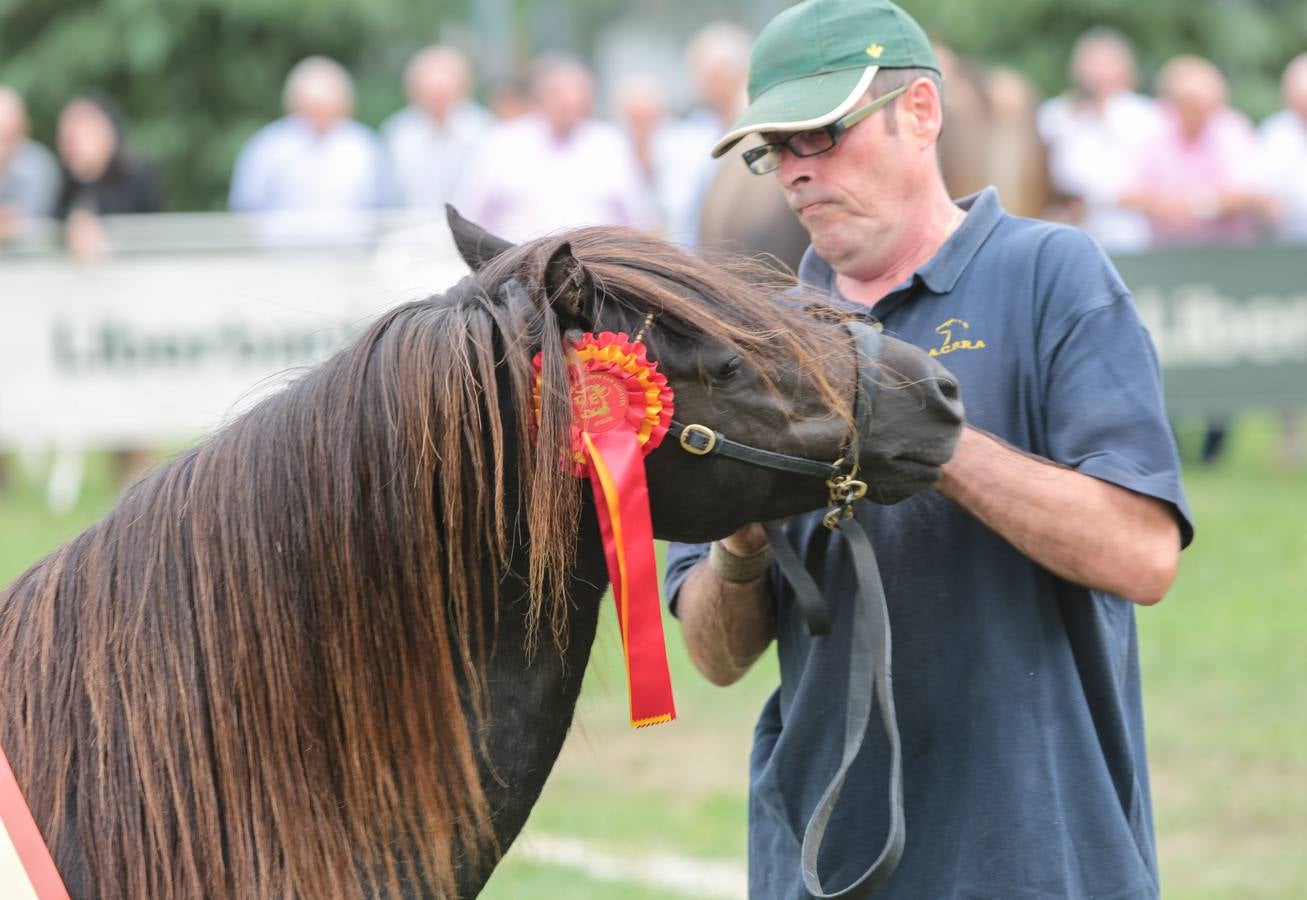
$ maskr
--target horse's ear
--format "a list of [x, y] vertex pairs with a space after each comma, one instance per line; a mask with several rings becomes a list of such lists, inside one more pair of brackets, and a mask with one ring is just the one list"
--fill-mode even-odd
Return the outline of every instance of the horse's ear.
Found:
[[546, 264], [545, 275], [545, 285], [550, 303], [563, 329], [574, 328], [592, 330], [594, 322], [594, 282], [589, 272], [582, 263], [574, 257], [570, 242], [565, 241], [554, 250]]
[[486, 263], [515, 246], [510, 242], [494, 235], [460, 215], [452, 205], [446, 204], [445, 209], [449, 227], [459, 254], [473, 271], [479, 271]]

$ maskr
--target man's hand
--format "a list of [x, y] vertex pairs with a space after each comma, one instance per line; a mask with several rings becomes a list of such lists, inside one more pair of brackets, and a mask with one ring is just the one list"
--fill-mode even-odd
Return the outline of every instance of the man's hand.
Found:
[[763, 528], [760, 523], [752, 523], [742, 527], [732, 534], [718, 541], [726, 551], [737, 557], [746, 557], [753, 556], [762, 551], [768, 546], [768, 539]]
[[[747, 582], [728, 581], [718, 575], [706, 557], [690, 571], [680, 590], [677, 610], [689, 655], [698, 669], [714, 684], [725, 686], [737, 681], [775, 638], [775, 612], [765, 568], [757, 578]], [[761, 524], [754, 523], [743, 527], [719, 542], [725, 552], [740, 558], [754, 557], [767, 549], [768, 542]]]

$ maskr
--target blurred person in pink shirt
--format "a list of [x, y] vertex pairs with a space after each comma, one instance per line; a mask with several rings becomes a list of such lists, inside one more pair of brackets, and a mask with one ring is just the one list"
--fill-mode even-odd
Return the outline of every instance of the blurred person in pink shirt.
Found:
[[[1255, 241], [1277, 214], [1278, 203], [1262, 189], [1260, 150], [1252, 124], [1247, 117], [1227, 105], [1228, 89], [1224, 77], [1214, 64], [1199, 57], [1182, 55], [1171, 59], [1159, 73], [1157, 83], [1164, 121], [1155, 141], [1143, 148], [1133, 190], [1124, 202], [1148, 215], [1154, 246], [1245, 244]], [[1210, 418], [1199, 456], [1203, 463], [1215, 463], [1223, 455], [1228, 426], [1224, 419]]]
[[1200, 57], [1184, 55], [1171, 59], [1159, 73], [1157, 82], [1163, 125], [1154, 140], [1142, 147], [1132, 189], [1123, 198], [1125, 204], [1144, 213], [1149, 218], [1154, 246], [1247, 243], [1257, 239], [1264, 225], [1276, 216], [1277, 204], [1261, 187], [1260, 150], [1249, 118], [1227, 105], [1228, 90], [1224, 76], [1214, 64]]
[[594, 85], [590, 71], [577, 60], [560, 56], [548, 56], [536, 61], [531, 81], [531, 112], [493, 127], [477, 146], [459, 184], [454, 187], [454, 205], [468, 218], [508, 240], [521, 241], [565, 228], [589, 225], [619, 225], [648, 229], [656, 224], [655, 204], [640, 173], [639, 164], [627, 138], [615, 126], [593, 119]]

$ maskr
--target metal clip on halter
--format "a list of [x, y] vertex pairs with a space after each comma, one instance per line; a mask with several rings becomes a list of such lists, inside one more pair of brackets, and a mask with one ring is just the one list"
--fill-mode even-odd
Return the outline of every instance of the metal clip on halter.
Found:
[[[841, 521], [850, 518], [853, 514], [853, 504], [865, 497], [868, 491], [868, 484], [857, 479], [858, 467], [855, 462], [849, 472], [837, 475], [826, 481], [829, 493], [828, 504], [833, 507], [823, 518], [823, 524], [829, 529], [834, 530], [838, 528]], [[844, 462], [842, 458], [833, 465], [838, 467]]]

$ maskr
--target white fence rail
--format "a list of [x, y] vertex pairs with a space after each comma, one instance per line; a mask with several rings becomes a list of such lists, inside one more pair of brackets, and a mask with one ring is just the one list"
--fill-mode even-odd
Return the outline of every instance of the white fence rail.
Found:
[[286, 224], [221, 215], [194, 214], [127, 217], [106, 222], [113, 253], [99, 261], [80, 265], [49, 244], [34, 240], [0, 256], [0, 448], [19, 449], [149, 446], [191, 440], [214, 429], [300, 368], [319, 362], [389, 306], [446, 289], [466, 272], [442, 221], [366, 218], [335, 229], [333, 245], [314, 248], [267, 236]]

